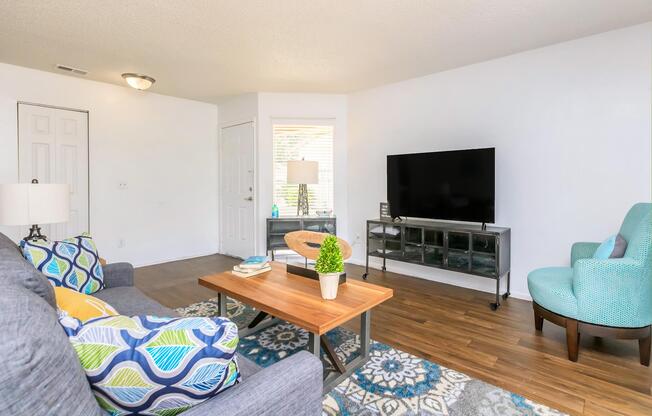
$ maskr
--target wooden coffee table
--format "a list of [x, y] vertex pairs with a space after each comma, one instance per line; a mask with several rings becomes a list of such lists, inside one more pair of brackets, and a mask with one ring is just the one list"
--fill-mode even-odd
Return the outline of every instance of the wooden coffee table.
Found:
[[[328, 392], [368, 360], [370, 344], [370, 313], [372, 308], [393, 296], [393, 289], [350, 279], [338, 289], [337, 300], [322, 300], [318, 281], [297, 275], [287, 273], [285, 263], [271, 262], [272, 271], [249, 278], [241, 278], [228, 271], [199, 278], [199, 284], [218, 292], [220, 316], [226, 316], [226, 296], [232, 297], [261, 311], [248, 327], [241, 330], [240, 336], [244, 336], [274, 324], [280, 320], [284, 320], [308, 331], [309, 335], [308, 350], [321, 359], [320, 344], [336, 371], [326, 375], [324, 382], [324, 392]], [[361, 318], [360, 349], [360, 356], [347, 365], [341, 362], [325, 335], [329, 331], [356, 317]]]

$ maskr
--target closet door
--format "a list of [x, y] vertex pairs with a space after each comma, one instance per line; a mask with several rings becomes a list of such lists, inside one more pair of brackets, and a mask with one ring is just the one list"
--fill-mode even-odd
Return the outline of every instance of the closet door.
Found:
[[[51, 240], [57, 240], [78, 235], [89, 230], [89, 174], [88, 151], [88, 112], [68, 110], [28, 104], [19, 104], [18, 113], [19, 139], [19, 182], [28, 183], [35, 179], [42, 183], [67, 183], [70, 187], [70, 219], [67, 223], [41, 225], [44, 234]], [[25, 235], [28, 227], [25, 227]]]

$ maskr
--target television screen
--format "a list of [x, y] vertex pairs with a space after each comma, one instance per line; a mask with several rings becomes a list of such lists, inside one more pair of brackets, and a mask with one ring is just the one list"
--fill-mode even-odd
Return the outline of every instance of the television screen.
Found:
[[494, 222], [495, 178], [495, 148], [394, 155], [387, 156], [387, 196], [392, 217], [410, 217], [490, 223]]

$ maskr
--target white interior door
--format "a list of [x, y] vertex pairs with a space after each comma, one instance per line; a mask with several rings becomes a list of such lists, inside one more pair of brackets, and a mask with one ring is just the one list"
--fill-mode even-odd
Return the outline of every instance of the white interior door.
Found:
[[47, 225], [41, 225], [43, 234], [51, 240], [58, 240], [78, 235], [89, 230], [89, 175], [88, 152], [88, 113], [79, 111], [67, 110], [20, 103], [19, 108], [19, 182], [28, 183], [35, 179], [42, 183], [66, 183], [70, 185], [70, 220], [66, 223]]
[[220, 202], [220, 245], [222, 253], [242, 258], [255, 255], [254, 163], [254, 127], [252, 121], [234, 126], [221, 128], [219, 152], [220, 176], [219, 198]]

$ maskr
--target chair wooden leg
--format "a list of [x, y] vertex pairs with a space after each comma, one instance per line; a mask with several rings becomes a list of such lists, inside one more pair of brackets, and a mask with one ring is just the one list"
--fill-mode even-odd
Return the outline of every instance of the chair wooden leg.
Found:
[[612, 327], [584, 322], [582, 322], [557, 314], [546, 309], [533, 302], [535, 326], [537, 331], [541, 331], [544, 319], [566, 329], [567, 347], [569, 360], [574, 362], [578, 361], [580, 335], [591, 336], [598, 337], [598, 342], [604, 337], [610, 337], [618, 339], [638, 340], [639, 344], [640, 363], [645, 366], [649, 367], [652, 356], [652, 325], [645, 327], [630, 328], [626, 327]]
[[652, 326], [648, 326], [648, 333], [646, 337], [639, 339], [639, 346], [640, 362], [641, 364], [649, 367], [650, 363], [650, 358], [652, 343]]
[[535, 329], [538, 331], [542, 331], [544, 318], [542, 317], [544, 316], [539, 315], [535, 309], [534, 311], [534, 315]]
[[578, 360], [579, 342], [578, 322], [573, 319], [566, 319], [566, 333], [568, 354], [569, 360], [575, 362]]

